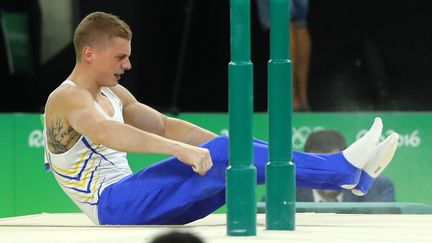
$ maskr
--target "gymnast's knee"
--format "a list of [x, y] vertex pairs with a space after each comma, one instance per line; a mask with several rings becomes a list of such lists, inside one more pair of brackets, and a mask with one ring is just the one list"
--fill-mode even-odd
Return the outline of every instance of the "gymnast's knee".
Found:
[[202, 146], [208, 149], [210, 153], [214, 163], [220, 161], [222, 161], [227, 164], [229, 159], [229, 139], [228, 137], [223, 135], [224, 136], [219, 136], [211, 140], [207, 143]]

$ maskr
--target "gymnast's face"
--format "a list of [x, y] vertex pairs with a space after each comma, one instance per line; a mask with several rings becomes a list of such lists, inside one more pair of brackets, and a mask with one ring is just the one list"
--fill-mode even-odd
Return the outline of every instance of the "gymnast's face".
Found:
[[124, 72], [131, 69], [131, 63], [129, 59], [131, 52], [131, 44], [130, 40], [118, 37], [115, 37], [110, 40], [108, 40], [94, 48], [93, 61], [92, 65], [96, 74], [96, 78], [100, 86], [116, 86], [124, 73]]

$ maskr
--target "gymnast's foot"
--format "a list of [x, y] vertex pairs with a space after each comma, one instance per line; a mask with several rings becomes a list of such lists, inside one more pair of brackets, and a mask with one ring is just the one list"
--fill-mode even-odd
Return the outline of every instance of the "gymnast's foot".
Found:
[[[370, 129], [363, 137], [356, 141], [342, 152], [343, 155], [347, 161], [360, 170], [364, 168], [366, 164], [370, 159], [372, 155], [372, 153], [377, 145], [381, 136], [383, 125], [381, 119], [377, 117], [374, 122]], [[341, 185], [342, 188], [347, 189], [353, 189], [357, 183], [353, 184], [349, 184]]]
[[399, 136], [397, 133], [392, 133], [387, 139], [382, 142], [375, 147], [369, 160], [366, 164], [362, 171], [359, 182], [355, 187], [355, 188], [351, 190], [354, 195], [361, 196], [365, 195], [368, 192], [374, 181], [382, 172], [388, 165], [391, 161], [397, 148]]

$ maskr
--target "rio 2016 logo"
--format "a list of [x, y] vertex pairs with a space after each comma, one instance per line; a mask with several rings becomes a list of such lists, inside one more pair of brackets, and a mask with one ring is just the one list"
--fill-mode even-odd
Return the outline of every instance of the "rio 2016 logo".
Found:
[[[299, 127], [292, 127], [292, 137], [293, 149], [297, 150], [301, 150], [304, 146], [307, 138], [311, 133], [317, 131], [324, 130], [324, 127], [318, 126], [313, 127], [305, 126]], [[405, 134], [400, 134], [398, 145], [400, 147], [409, 147], [416, 148], [421, 145], [421, 138], [419, 134], [419, 130], [417, 129]], [[379, 140], [382, 141], [392, 133], [396, 131], [390, 129], [385, 131]], [[358, 132], [356, 136], [356, 140], [360, 139], [363, 136], [367, 133], [368, 129], [363, 129]], [[228, 135], [228, 129], [224, 129], [219, 133], [222, 135]]]
[[[421, 138], [419, 134], [419, 133], [418, 129], [414, 130], [410, 133], [404, 134], [400, 134], [398, 143], [398, 147], [411, 147], [415, 148], [420, 146], [421, 144]], [[382, 141], [395, 131], [390, 129], [386, 131], [385, 131], [382, 136], [381, 135], [380, 141]], [[360, 138], [366, 134], [368, 130], [364, 129], [365, 130], [361, 130], [357, 133], [356, 140]]]
[[[292, 139], [293, 149], [298, 150], [303, 149], [303, 148], [305, 144], [306, 140], [310, 133], [317, 131], [324, 130], [324, 127], [318, 126], [312, 127], [306, 126], [302, 126], [300, 127], [293, 127], [292, 130]], [[228, 129], [222, 129], [219, 134], [222, 135], [228, 135], [229, 132]]]
[[28, 146], [32, 148], [39, 148], [44, 146], [44, 141], [43, 134], [42, 130], [40, 130], [36, 129], [36, 130], [31, 131], [28, 137]]
[[297, 128], [295, 127], [292, 128], [292, 139], [293, 149], [298, 150], [304, 149], [303, 148], [304, 146], [307, 138], [312, 132], [321, 131], [319, 130], [324, 130], [324, 128], [320, 126], [312, 127], [304, 126], [302, 126]]

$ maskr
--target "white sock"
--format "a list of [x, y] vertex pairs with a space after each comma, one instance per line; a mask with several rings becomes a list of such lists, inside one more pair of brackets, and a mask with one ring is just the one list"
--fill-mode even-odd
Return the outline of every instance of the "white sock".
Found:
[[[388, 165], [391, 161], [395, 153], [398, 144], [399, 134], [393, 132], [387, 139], [382, 142], [375, 147], [369, 160], [363, 169], [366, 173], [374, 179], [378, 177]], [[355, 188], [351, 190], [354, 195], [361, 196], [365, 195], [367, 193]]]
[[[369, 131], [361, 138], [356, 141], [342, 152], [347, 161], [350, 162], [354, 166], [361, 169], [365, 166], [371, 156], [373, 149], [378, 143], [381, 136], [383, 126], [381, 118], [377, 117], [374, 122]], [[355, 185], [341, 185], [341, 187], [347, 189], [351, 189], [355, 187]]]

